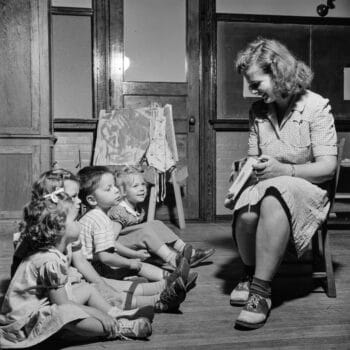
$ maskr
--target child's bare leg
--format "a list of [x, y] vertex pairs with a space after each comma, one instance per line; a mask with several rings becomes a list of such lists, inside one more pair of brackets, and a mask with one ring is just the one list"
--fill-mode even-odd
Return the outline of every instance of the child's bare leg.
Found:
[[[130, 309], [138, 308], [151, 305], [153, 306], [157, 303], [156, 302], [160, 300], [160, 293], [149, 296], [140, 296], [132, 295], [131, 300], [131, 304], [128, 306], [132, 308]], [[121, 303], [122, 307], [122, 309], [125, 309], [125, 306], [127, 302], [128, 296], [130, 297], [130, 293], [124, 292], [126, 293], [122, 293], [122, 299], [123, 299]]]
[[72, 322], [64, 326], [63, 328], [68, 330], [82, 337], [87, 340], [89, 339], [93, 339], [97, 337], [106, 336], [108, 335], [103, 326], [101, 322], [95, 318], [91, 317], [79, 321], [73, 322]]
[[271, 281], [283, 257], [289, 240], [290, 232], [289, 220], [283, 208], [278, 199], [273, 196], [268, 196], [263, 199], [261, 206], [259, 222], [258, 222], [256, 238], [256, 264], [255, 277], [256, 277], [262, 280]]
[[155, 281], [159, 281], [163, 279], [168, 273], [164, 270], [156, 266], [146, 263], [142, 263], [142, 267], [140, 271], [138, 273], [139, 275], [148, 279], [148, 280]]
[[256, 232], [258, 221], [258, 217], [257, 213], [251, 211], [249, 212], [240, 212], [236, 219], [235, 234], [237, 245], [238, 250], [241, 258], [244, 264], [248, 266], [252, 266], [255, 265], [255, 256], [256, 236]]
[[111, 308], [111, 306], [95, 288], [91, 284], [85, 283], [80, 283], [72, 286], [75, 300], [78, 304], [86, 305], [90, 306], [107, 313]]
[[[138, 284], [133, 294], [136, 296], [152, 296], [161, 292], [165, 289], [166, 285], [166, 281], [164, 279], [160, 279], [162, 280], [156, 282], [142, 283]], [[117, 291], [123, 292], [127, 292], [129, 291], [132, 284], [132, 282], [128, 281], [117, 280], [104, 278], [104, 281], [114, 289]]]

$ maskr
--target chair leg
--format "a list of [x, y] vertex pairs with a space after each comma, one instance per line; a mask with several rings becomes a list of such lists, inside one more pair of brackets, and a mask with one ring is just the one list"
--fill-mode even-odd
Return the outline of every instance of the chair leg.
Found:
[[156, 190], [155, 186], [151, 186], [149, 198], [149, 204], [148, 208], [147, 221], [153, 221], [155, 216], [156, 202]]
[[334, 273], [331, 254], [330, 248], [329, 237], [326, 226], [322, 231], [323, 246], [324, 258], [326, 274], [327, 288], [326, 292], [329, 298], [330, 297], [335, 298], [336, 296], [336, 289], [335, 282]]
[[181, 193], [180, 188], [177, 182], [175, 174], [175, 172], [174, 170], [171, 174], [172, 182], [173, 187], [175, 196], [177, 211], [179, 224], [179, 228], [181, 229], [185, 229], [186, 226], [185, 221], [184, 211], [182, 201]]

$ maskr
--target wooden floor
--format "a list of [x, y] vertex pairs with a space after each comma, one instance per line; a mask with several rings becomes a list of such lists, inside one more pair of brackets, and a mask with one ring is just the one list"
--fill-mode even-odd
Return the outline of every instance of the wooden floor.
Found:
[[[313, 284], [309, 275], [310, 270], [307, 265], [283, 264], [275, 280], [273, 287], [273, 307], [269, 320], [263, 328], [252, 331], [243, 331], [234, 329], [234, 322], [240, 311], [240, 307], [232, 307], [229, 303], [229, 295], [240, 274], [241, 268], [240, 261], [233, 249], [229, 223], [201, 224], [187, 224], [186, 229], [178, 234], [185, 240], [192, 243], [196, 247], [215, 247], [217, 252], [211, 261], [194, 269], [199, 272], [197, 287], [189, 293], [178, 314], [157, 314], [153, 323], [153, 333], [148, 341], [114, 341], [75, 345], [59, 345], [63, 349], [116, 349], [120, 350], [137, 349], [276, 349], [350, 349], [350, 231], [332, 231], [331, 238], [338, 296], [334, 299], [328, 298], [321, 288]], [[5, 234], [0, 242], [0, 275], [2, 291], [6, 286], [9, 273], [11, 249], [10, 236]], [[55, 344], [49, 343], [39, 348], [51, 349], [58, 348]]]

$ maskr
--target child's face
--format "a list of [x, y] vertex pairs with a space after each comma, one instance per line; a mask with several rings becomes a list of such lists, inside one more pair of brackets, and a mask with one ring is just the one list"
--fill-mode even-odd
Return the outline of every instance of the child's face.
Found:
[[121, 195], [119, 189], [115, 185], [114, 177], [111, 173], [106, 173], [102, 175], [102, 176], [98, 186], [93, 195], [94, 199], [99, 207], [106, 210], [119, 203], [121, 199]]
[[125, 186], [125, 194], [124, 192], [125, 197], [130, 203], [135, 205], [139, 203], [143, 203], [147, 194], [147, 189], [146, 184], [142, 176], [140, 175], [132, 175], [132, 181]]
[[68, 180], [64, 180], [64, 191], [72, 198], [74, 205], [76, 209], [76, 215], [78, 215], [80, 207], [81, 201], [79, 197], [78, 198], [79, 190], [79, 184], [75, 181], [67, 179]]
[[66, 222], [65, 227], [65, 235], [66, 239], [70, 242], [72, 242], [76, 241], [79, 237], [81, 229], [81, 225], [77, 220], [76, 222], [77, 210], [75, 204], [73, 204], [70, 208], [67, 214]]

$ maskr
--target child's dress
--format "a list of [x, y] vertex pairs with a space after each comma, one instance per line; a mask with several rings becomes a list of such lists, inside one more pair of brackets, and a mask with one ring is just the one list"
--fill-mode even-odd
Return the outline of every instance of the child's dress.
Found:
[[[127, 247], [134, 249], [147, 248], [146, 246], [151, 247], [152, 252], [156, 252], [164, 243], [173, 243], [180, 238], [162, 222], [158, 220], [148, 221], [150, 222], [144, 222], [145, 216], [144, 210], [136, 211], [128, 205], [125, 201], [121, 201], [118, 205], [111, 208], [108, 213], [111, 220], [118, 222], [122, 225], [122, 230], [118, 237], [118, 242]], [[145, 247], [145, 239], [147, 241]]]
[[71, 285], [74, 279], [79, 280], [79, 275], [69, 275], [69, 264], [66, 256], [53, 247], [36, 253], [25, 258], [19, 266], [13, 278], [10, 283], [1, 308], [0, 321], [0, 348], [17, 348], [30, 347], [43, 341], [60, 330], [65, 325], [73, 321], [84, 319], [90, 316], [78, 306], [73, 304], [63, 304], [61, 305], [51, 304], [48, 295], [50, 289], [54, 289], [65, 286], [69, 299], [74, 300]]

